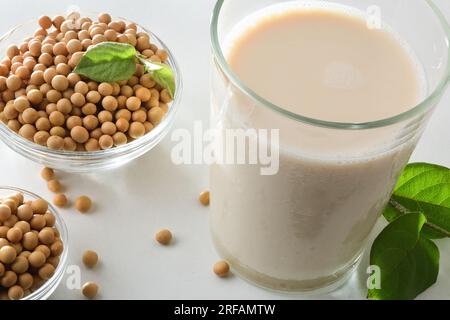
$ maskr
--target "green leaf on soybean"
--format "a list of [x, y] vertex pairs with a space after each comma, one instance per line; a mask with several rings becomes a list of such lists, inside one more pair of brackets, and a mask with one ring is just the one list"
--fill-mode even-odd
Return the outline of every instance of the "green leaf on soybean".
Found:
[[115, 82], [130, 79], [136, 71], [136, 50], [132, 45], [113, 42], [103, 42], [94, 46], [86, 52], [81, 60], [74, 70], [74, 72], [85, 76], [92, 80], [99, 82]]

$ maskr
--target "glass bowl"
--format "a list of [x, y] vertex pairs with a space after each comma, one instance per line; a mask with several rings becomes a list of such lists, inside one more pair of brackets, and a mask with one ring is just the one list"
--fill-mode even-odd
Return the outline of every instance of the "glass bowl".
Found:
[[[54, 214], [56, 219], [55, 227], [59, 231], [61, 240], [64, 245], [64, 249], [60, 257], [60, 261], [53, 276], [38, 289], [25, 297], [21, 300], [45, 300], [49, 298], [61, 282], [65, 273], [67, 268], [68, 246], [68, 230], [62, 218], [54, 207], [49, 203], [48, 210]], [[13, 187], [0, 186], [0, 197], [7, 196], [18, 193], [23, 193], [25, 200], [32, 200], [41, 199], [42, 197], [25, 190]]]
[[[82, 152], [56, 151], [27, 140], [22, 137], [8, 128], [4, 123], [0, 121], [0, 139], [11, 149], [25, 157], [33, 161], [48, 167], [68, 172], [83, 173], [115, 168], [123, 165], [141, 156], [149, 151], [157, 145], [169, 132], [173, 124], [180, 100], [182, 91], [182, 80], [180, 70], [172, 53], [162, 41], [154, 34], [145, 28], [136, 23], [139, 32], [140, 30], [150, 34], [151, 41], [159, 47], [166, 50], [169, 56], [167, 63], [174, 71], [176, 86], [176, 90], [174, 99], [169, 106], [169, 110], [165, 116], [162, 122], [151, 131], [140, 138], [126, 144], [122, 146], [100, 151], [90, 152]], [[37, 22], [38, 18], [17, 26], [8, 32], [0, 38], [0, 53], [1, 57], [5, 56], [7, 47], [11, 44], [20, 44], [24, 38], [33, 34], [38, 26]], [[80, 14], [95, 20], [97, 15], [95, 14]], [[113, 20], [119, 19], [128, 22], [133, 22], [126, 19], [113, 17]]]

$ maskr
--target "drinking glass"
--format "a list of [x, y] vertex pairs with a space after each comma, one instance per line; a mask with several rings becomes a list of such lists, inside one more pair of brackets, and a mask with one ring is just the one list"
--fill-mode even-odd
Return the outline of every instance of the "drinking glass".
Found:
[[[252, 140], [261, 140], [279, 154], [279, 171], [273, 175], [262, 175], [259, 165], [218, 161], [210, 166], [211, 214], [210, 224], [213, 241], [220, 255], [227, 260], [239, 275], [259, 286], [281, 291], [302, 292], [334, 287], [346, 280], [357, 265], [366, 246], [368, 237], [386, 205], [398, 178], [409, 159], [432, 113], [442, 96], [449, 80], [449, 27], [443, 15], [431, 0], [336, 0], [327, 4], [348, 6], [359, 10], [370, 19], [378, 17], [404, 40], [414, 52], [423, 69], [426, 92], [422, 101], [407, 111], [389, 118], [365, 123], [341, 123], [309, 118], [289, 111], [262, 98], [243, 83], [227, 63], [225, 51], [227, 37], [236, 25], [249, 15], [268, 6], [289, 1], [271, 0], [218, 0], [211, 21], [212, 57], [213, 69], [211, 83], [212, 128], [218, 132], [216, 143], [227, 144], [227, 132], [238, 130], [242, 132], [257, 132], [261, 129], [279, 133], [279, 139], [263, 138], [250, 134], [244, 138], [248, 142], [243, 156], [250, 155], [250, 147]], [[310, 1], [314, 5], [325, 1]]]

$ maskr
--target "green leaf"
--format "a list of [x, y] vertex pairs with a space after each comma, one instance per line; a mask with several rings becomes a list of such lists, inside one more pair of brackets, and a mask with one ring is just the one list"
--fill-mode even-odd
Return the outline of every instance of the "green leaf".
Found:
[[170, 66], [166, 64], [150, 61], [142, 57], [138, 57], [139, 61], [144, 65], [145, 71], [149, 73], [156, 82], [164, 88], [168, 90], [172, 98], [174, 97], [176, 88], [175, 82], [175, 78], [174, 73]]
[[370, 265], [379, 267], [381, 271], [381, 289], [369, 289], [368, 294], [368, 298], [380, 300], [409, 300], [414, 299], [436, 282], [439, 272], [439, 251], [436, 245], [430, 240], [422, 236], [422, 230], [427, 220], [425, 216], [421, 213], [409, 213], [401, 216], [389, 224], [376, 239], [373, 244], [370, 255]]
[[135, 47], [129, 44], [118, 43], [114, 42], [104, 42], [96, 45], [86, 52], [74, 71], [77, 73], [87, 77], [92, 80], [99, 82], [115, 82], [130, 79], [136, 71], [136, 63], [139, 62], [144, 66], [145, 71], [149, 73], [156, 82], [164, 88], [168, 90], [169, 94], [174, 97], [176, 88], [174, 72], [169, 65], [150, 61], [141, 55], [137, 53]]
[[112, 42], [104, 42], [96, 45], [87, 51], [79, 63], [73, 71], [87, 77], [92, 80], [99, 82], [115, 82], [130, 79], [136, 71], [136, 50], [132, 45]]
[[[421, 163], [415, 163], [407, 166], [399, 180], [391, 199], [391, 204], [388, 205], [384, 212], [384, 216], [388, 221], [392, 221], [400, 216], [404, 213], [392, 204], [393, 201], [398, 204], [409, 212], [421, 212], [426, 216], [428, 223], [437, 226], [446, 232], [450, 232], [450, 170], [444, 167], [431, 164]], [[445, 234], [434, 229], [427, 225], [423, 232], [424, 236], [430, 239], [437, 239], [446, 237]]]

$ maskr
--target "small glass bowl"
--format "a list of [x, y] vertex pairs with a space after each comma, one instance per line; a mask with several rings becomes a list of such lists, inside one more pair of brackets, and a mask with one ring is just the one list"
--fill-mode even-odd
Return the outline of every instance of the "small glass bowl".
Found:
[[[154, 34], [145, 28], [135, 23], [139, 29], [149, 34], [154, 44], [168, 52], [169, 57], [167, 63], [174, 71], [176, 86], [176, 90], [174, 99], [170, 105], [169, 110], [160, 124], [156, 126], [153, 130], [142, 137], [126, 144], [122, 146], [100, 151], [92, 152], [83, 152], [55, 151], [39, 145], [25, 139], [8, 128], [4, 123], [0, 121], [0, 139], [10, 148], [16, 152], [29, 159], [42, 165], [67, 172], [82, 173], [115, 168], [123, 165], [143, 155], [155, 147], [168, 133], [172, 127], [181, 97], [182, 89], [182, 79], [180, 70], [171, 52], [163, 42]], [[0, 52], [1, 56], [5, 56], [7, 47], [11, 44], [20, 44], [25, 37], [32, 35], [37, 27], [37, 18], [14, 28], [0, 38]], [[80, 14], [94, 20], [98, 16], [95, 14]], [[133, 22], [122, 18], [112, 18], [122, 20], [128, 22]]]
[[[23, 298], [22, 300], [44, 300], [48, 299], [58, 286], [62, 280], [67, 268], [68, 246], [68, 230], [62, 218], [54, 207], [49, 202], [49, 206], [48, 210], [54, 214], [56, 219], [55, 227], [59, 231], [61, 240], [65, 246], [60, 257], [60, 261], [53, 276], [43, 284], [40, 288]], [[25, 190], [13, 187], [0, 186], [0, 197], [12, 195], [18, 193], [23, 193], [25, 200], [32, 200], [41, 199], [41, 197], [35, 194]]]

